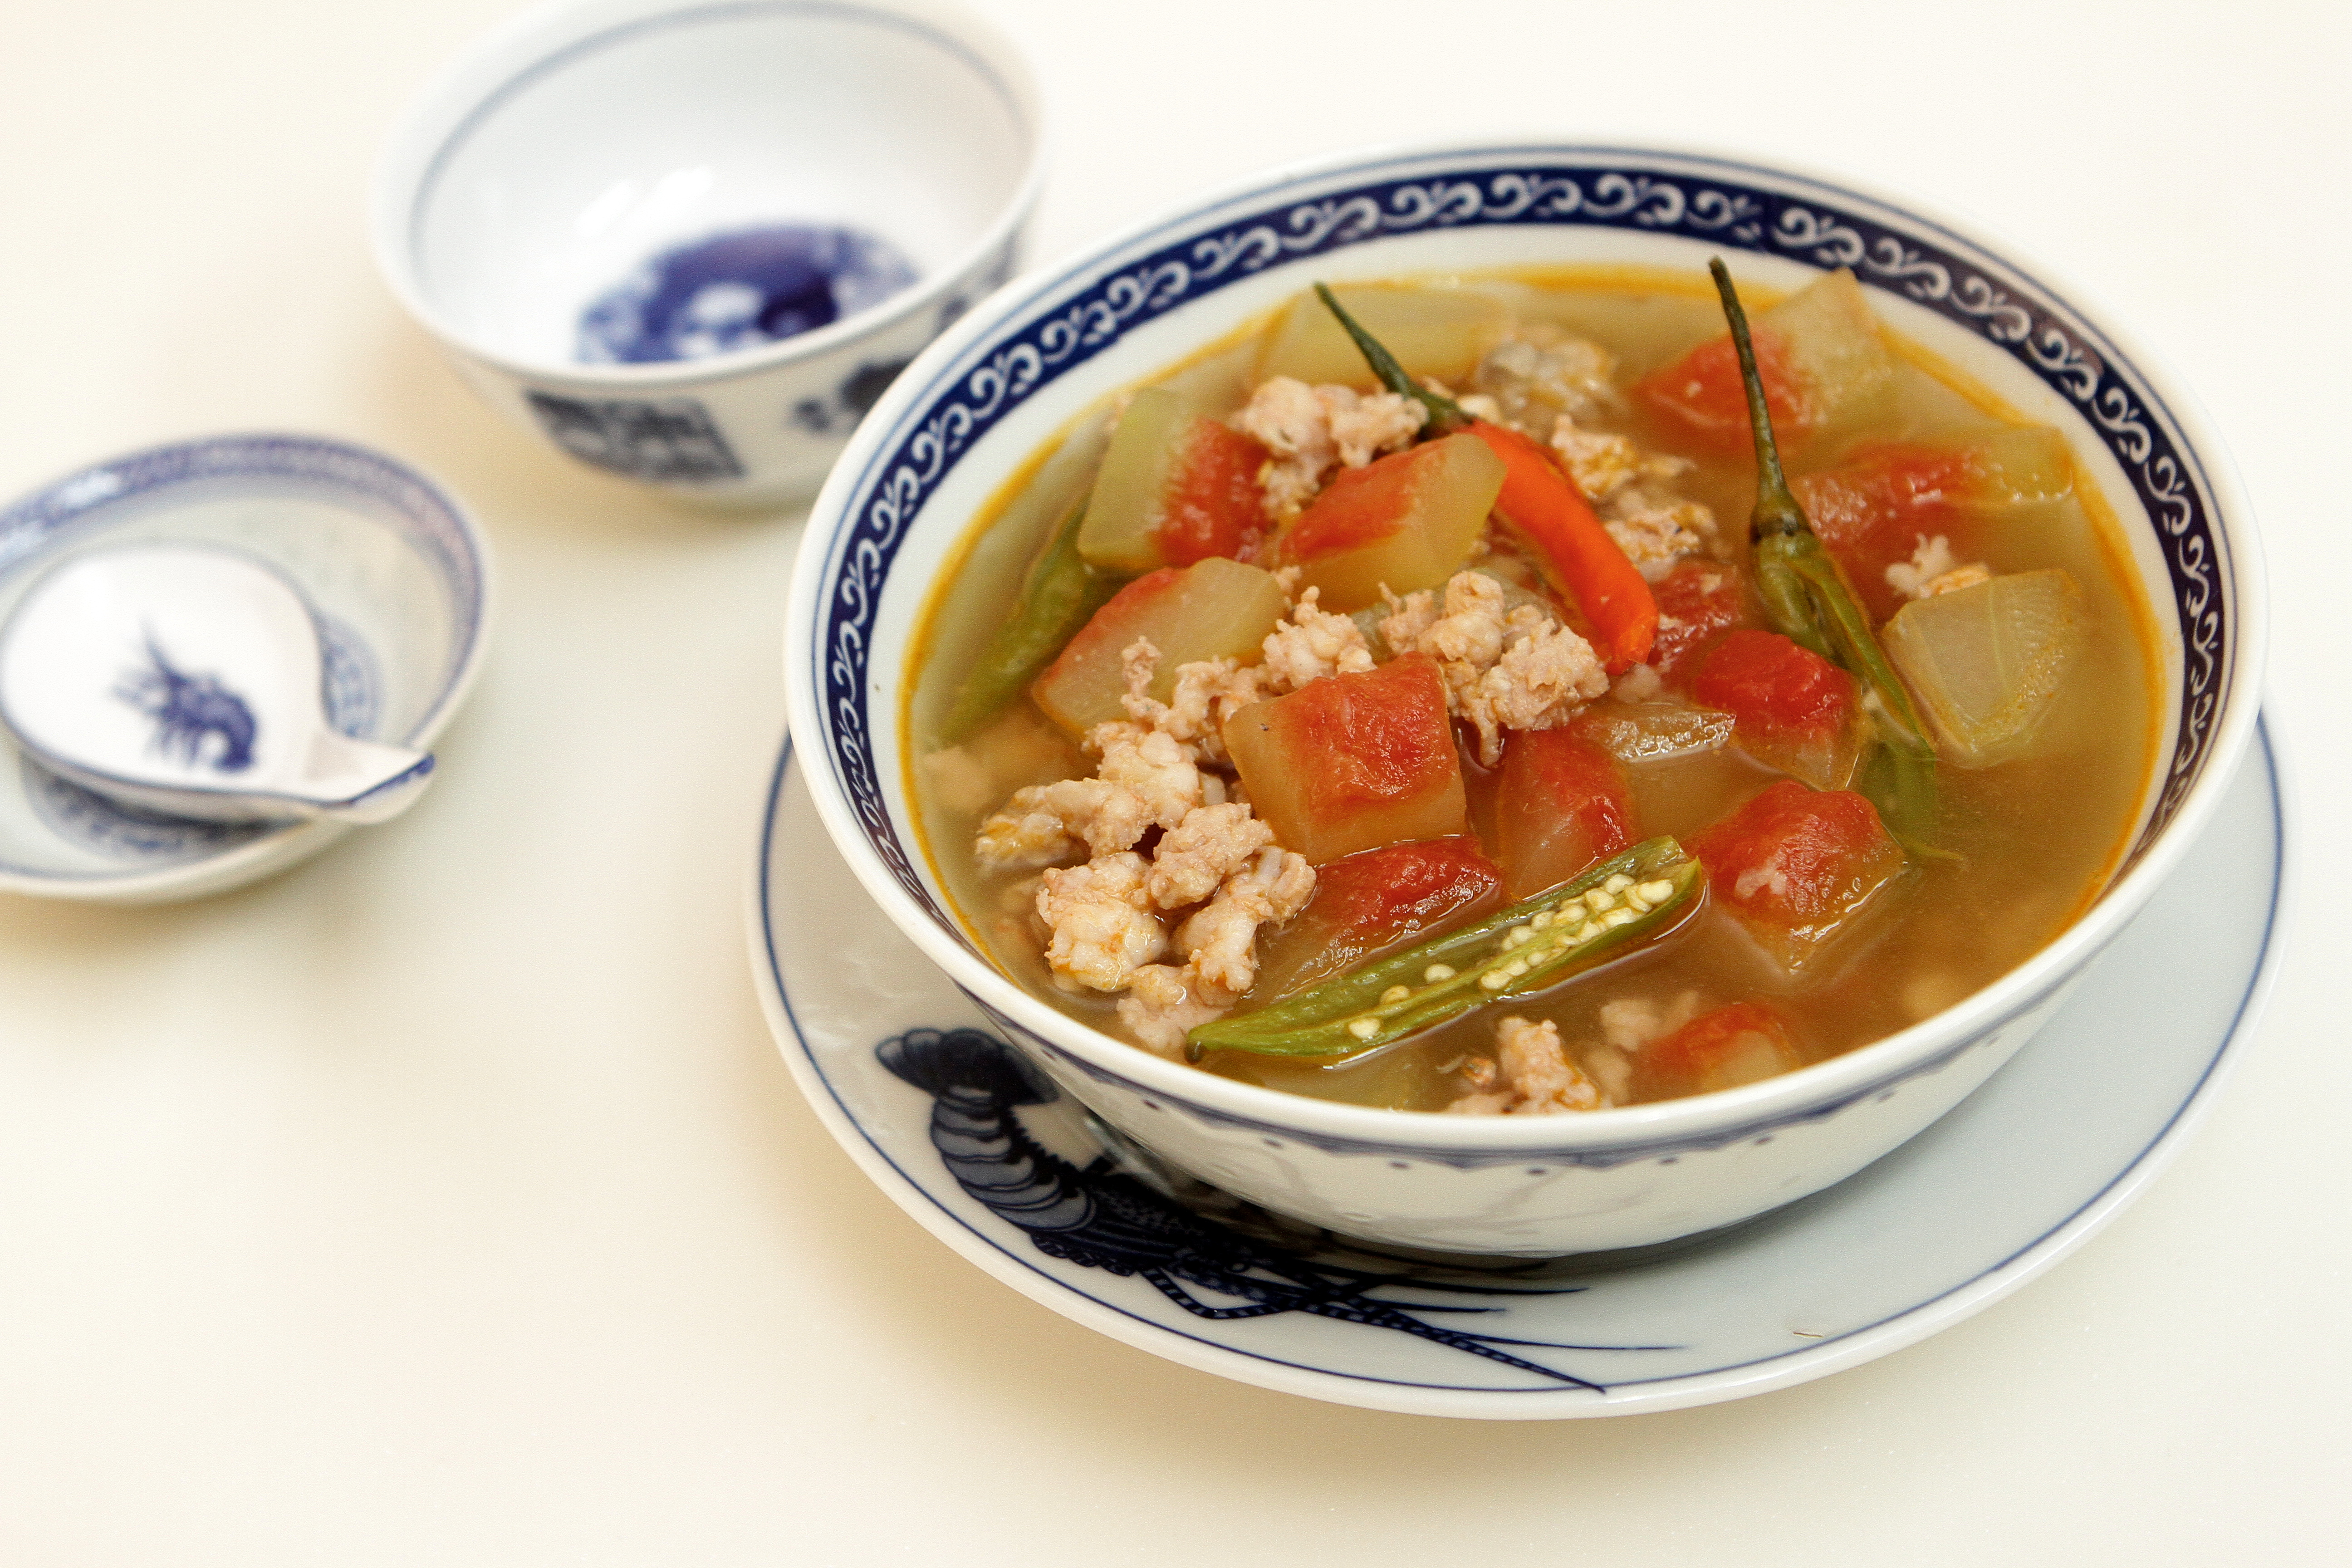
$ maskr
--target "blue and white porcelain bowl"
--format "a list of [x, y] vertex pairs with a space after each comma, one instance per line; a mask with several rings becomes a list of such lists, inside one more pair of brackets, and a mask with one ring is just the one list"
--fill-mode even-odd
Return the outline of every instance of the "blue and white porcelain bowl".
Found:
[[[457, 711], [478, 670], [488, 632], [490, 574], [483, 541], [465, 510], [433, 481], [381, 453], [338, 441], [292, 434], [220, 436], [131, 452], [66, 476], [0, 510], [0, 624], [50, 572], [89, 553], [132, 544], [190, 543], [229, 550], [274, 569], [306, 602], [318, 630], [327, 721], [346, 736], [425, 751]], [[165, 901], [220, 891], [288, 867], [336, 841], [350, 825], [332, 821], [249, 823], [192, 820], [121, 804], [45, 768], [0, 734], [0, 889], [40, 896], [120, 902]]]
[[[2167, 875], [2210, 817], [2254, 733], [2264, 626], [2260, 561], [2248, 509], [2226, 458], [2193, 405], [2072, 289], [1919, 205], [1776, 167], [1679, 152], [1556, 145], [1486, 145], [1371, 153], [1280, 174], [1185, 206], [1003, 292], [926, 353], [873, 411], [817, 500], [791, 593], [786, 649], [791, 722], [824, 823], [876, 900], [1041, 1068], [1111, 1127], [1184, 1171], [1270, 1209], [1382, 1243], [1537, 1256], [1650, 1244], [1730, 1224], [1838, 1182], [1936, 1121], [2016, 1052]], [[1002, 483], [1084, 407], [1266, 312], [1311, 281], [1565, 263], [1623, 263], [1696, 269], [1722, 252], [1743, 278], [1790, 289], [1825, 268], [1852, 267], [1883, 320], [2032, 418], [2059, 427], [2119, 519], [2158, 625], [2166, 727], [2127, 864], [2085, 915], [2035, 958], [1960, 1005], [1869, 1047], [1765, 1082], [1687, 1100], [1549, 1118], [1459, 1118], [1381, 1110], [1295, 1097], [1198, 1072], [1079, 1026], [1000, 974], [956, 920], [913, 834], [900, 717], [913, 632], [958, 539]]]
[[1040, 102], [1025, 64], [997, 31], [946, 0], [572, 0], [528, 13], [485, 39], [428, 86], [393, 134], [375, 174], [373, 221], [377, 262], [395, 293], [488, 402], [591, 467], [701, 500], [749, 505], [813, 490], [865, 410], [918, 351], [1011, 273], [1044, 169]]

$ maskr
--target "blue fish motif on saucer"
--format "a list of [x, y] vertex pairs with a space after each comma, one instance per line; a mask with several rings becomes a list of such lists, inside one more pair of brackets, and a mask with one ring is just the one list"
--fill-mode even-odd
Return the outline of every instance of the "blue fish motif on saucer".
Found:
[[2037, 1279], [2119, 1214], [2183, 1148], [2247, 1045], [2279, 964], [2296, 833], [2266, 732], [2209, 833], [2051, 1025], [1978, 1093], [1885, 1161], [1773, 1215], [1662, 1247], [1557, 1258], [1452, 1256], [1368, 1243], [1285, 1216], [1175, 1171], [1063, 1092], [864, 895], [826, 836], [790, 743], [777, 761], [754, 872], [751, 913], [754, 971], [783, 1058], [822, 1121], [879, 1188], [934, 1236], [988, 1274], [1073, 1321], [1150, 1353], [1259, 1387], [1372, 1409], [1474, 1419], [1580, 1418], [1667, 1410], [1746, 1397], [1848, 1369], [1924, 1339]]

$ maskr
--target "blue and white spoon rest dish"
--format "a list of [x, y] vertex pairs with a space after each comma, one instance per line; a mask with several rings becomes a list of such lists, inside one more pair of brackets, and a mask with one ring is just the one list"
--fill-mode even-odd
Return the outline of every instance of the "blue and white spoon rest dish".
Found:
[[[168, 545], [206, 548], [258, 563], [291, 584], [310, 615], [321, 668], [315, 679], [335, 733], [447, 758], [442, 737], [484, 663], [495, 584], [487, 544], [461, 502], [427, 476], [377, 450], [331, 438], [285, 433], [238, 433], [168, 443], [87, 463], [0, 506], [0, 626], [53, 573], [101, 552]], [[323, 816], [232, 823], [132, 805], [68, 776], [24, 747], [0, 724], [0, 893], [117, 903], [155, 902], [214, 894], [283, 869], [320, 851], [354, 827], [351, 820]], [[181, 675], [230, 677], [228, 669], [158, 637], [168, 660]]]
[[386, 821], [414, 803], [431, 778], [431, 754], [342, 735], [329, 723], [322, 693], [321, 638], [310, 605], [281, 573], [242, 552], [197, 542], [151, 542], [78, 553], [35, 584], [0, 631], [0, 717], [25, 748], [58, 773], [112, 800], [210, 822], [325, 818], [362, 824]]

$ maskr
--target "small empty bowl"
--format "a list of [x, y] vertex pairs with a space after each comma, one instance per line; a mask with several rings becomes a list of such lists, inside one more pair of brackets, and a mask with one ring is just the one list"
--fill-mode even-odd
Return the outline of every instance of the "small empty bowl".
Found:
[[[481, 539], [461, 507], [428, 479], [383, 455], [341, 442], [301, 436], [238, 434], [169, 445], [121, 456], [64, 478], [0, 510], [0, 622], [16, 635], [19, 609], [46, 584], [72, 586], [78, 568], [173, 554], [250, 566], [276, 580], [312, 624], [324, 749], [375, 756], [343, 741], [423, 753], [453, 715], [478, 669], [487, 627], [489, 570]], [[218, 891], [284, 868], [331, 844], [355, 820], [212, 820], [132, 799], [120, 781], [49, 765], [0, 736], [0, 889], [46, 896], [125, 902], [160, 901]], [[172, 706], [171, 676], [200, 681], [244, 658], [232, 642], [212, 641], [202, 654], [179, 653], [187, 628], [169, 617], [142, 617], [163, 650], [151, 670], [135, 658], [109, 677], [139, 700], [118, 703], [123, 721], [152, 740], [154, 708]], [[200, 761], [257, 743], [213, 692], [182, 693], [179, 736]]]
[[601, 469], [711, 500], [754, 504], [803, 493], [820, 480], [864, 411], [917, 351], [1010, 274], [1043, 170], [1037, 94], [1021, 58], [995, 30], [956, 6], [929, 0], [581, 0], [531, 12], [486, 39], [430, 85], [394, 132], [376, 174], [373, 223], [377, 260], [394, 291], [486, 399], [570, 455]]

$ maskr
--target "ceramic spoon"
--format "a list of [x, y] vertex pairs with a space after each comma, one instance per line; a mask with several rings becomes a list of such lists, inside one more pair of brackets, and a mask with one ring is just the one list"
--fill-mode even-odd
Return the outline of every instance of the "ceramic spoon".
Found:
[[182, 816], [236, 821], [318, 817], [372, 824], [399, 814], [424, 790], [434, 765], [431, 755], [350, 738], [332, 729], [324, 712], [319, 629], [302, 595], [277, 571], [228, 549], [174, 543], [102, 548], [75, 556], [33, 585], [0, 633], [0, 718], [29, 752], [74, 782], [120, 801]]

